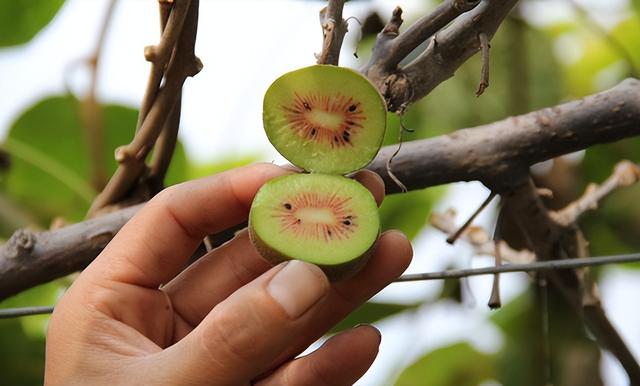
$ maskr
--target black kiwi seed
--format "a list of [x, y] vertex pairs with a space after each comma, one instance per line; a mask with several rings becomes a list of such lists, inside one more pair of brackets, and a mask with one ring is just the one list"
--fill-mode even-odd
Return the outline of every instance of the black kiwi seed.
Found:
[[315, 136], [317, 131], [316, 128], [313, 128], [311, 131], [311, 135], [312, 137]]
[[349, 134], [348, 132], [344, 132], [342, 138], [343, 136], [343, 138], [345, 142], [349, 142], [350, 140]]
[[296, 223], [299, 224], [301, 223], [301, 219], [296, 219]]
[[285, 203], [284, 206], [287, 210], [291, 210], [292, 209], [292, 205], [289, 203]]
[[328, 236], [332, 236], [332, 234], [331, 230], [327, 230], [327, 232]]
[[311, 109], [310, 105], [308, 104], [310, 103], [304, 102], [303, 101], [303, 105], [305, 109], [305, 110], [310, 111]]
[[345, 220], [344, 219], [343, 224], [348, 226], [351, 225], [351, 221], [349, 220]]
[[339, 142], [339, 140], [337, 136], [334, 136], [334, 140], [335, 142]]
[[354, 125], [354, 122], [352, 121], [346, 121], [346, 123], [349, 127], [350, 126]]
[[356, 109], [357, 108], [356, 105], [352, 105], [348, 108], [349, 112], [354, 112]]

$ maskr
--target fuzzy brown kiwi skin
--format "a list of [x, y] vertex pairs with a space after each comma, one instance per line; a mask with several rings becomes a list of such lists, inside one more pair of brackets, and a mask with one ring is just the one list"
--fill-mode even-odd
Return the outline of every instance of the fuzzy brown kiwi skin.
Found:
[[[371, 247], [360, 256], [347, 262], [341, 264], [333, 265], [314, 264], [321, 268], [327, 277], [331, 282], [342, 281], [354, 276], [364, 267], [375, 251], [379, 236]], [[294, 259], [293, 257], [282, 254], [278, 252], [266, 244], [257, 234], [249, 222], [248, 226], [250, 239], [252, 243], [263, 258], [272, 264], [276, 265], [282, 262]]]

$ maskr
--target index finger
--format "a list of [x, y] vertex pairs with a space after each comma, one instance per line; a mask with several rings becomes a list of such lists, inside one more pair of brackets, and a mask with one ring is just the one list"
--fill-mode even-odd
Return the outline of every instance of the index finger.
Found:
[[254, 196], [259, 188], [268, 180], [292, 172], [275, 165], [262, 163], [240, 168], [197, 180], [173, 186], [164, 190], [146, 204], [120, 231], [87, 270], [86, 276], [127, 283], [151, 288], [155, 288], [171, 279], [184, 268], [186, 261], [206, 235], [216, 233], [240, 223], [246, 219]]

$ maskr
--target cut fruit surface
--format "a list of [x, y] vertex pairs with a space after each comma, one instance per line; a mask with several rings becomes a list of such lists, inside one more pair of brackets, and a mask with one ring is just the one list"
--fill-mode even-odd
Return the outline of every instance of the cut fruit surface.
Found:
[[293, 164], [311, 172], [345, 174], [359, 169], [365, 166], [375, 157], [383, 140], [386, 124], [386, 110], [385, 103], [375, 87], [363, 76], [350, 69], [328, 65], [315, 65], [287, 73], [276, 80], [266, 92], [263, 105], [263, 121], [265, 130], [270, 141], [283, 156]]
[[274, 263], [294, 258], [316, 264], [325, 270], [330, 278], [334, 279], [350, 275], [365, 262], [379, 234], [380, 224], [377, 206], [372, 194], [358, 182], [341, 176], [320, 174], [293, 174], [271, 180], [260, 189], [253, 201], [249, 218], [249, 224], [251, 239], [263, 256]]

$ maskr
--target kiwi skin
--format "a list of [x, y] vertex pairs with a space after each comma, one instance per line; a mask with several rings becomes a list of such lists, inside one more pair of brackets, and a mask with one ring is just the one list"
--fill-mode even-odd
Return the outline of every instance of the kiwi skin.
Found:
[[[322, 270], [331, 282], [341, 281], [352, 277], [364, 267], [375, 251], [379, 238], [378, 236], [372, 246], [360, 256], [344, 263], [332, 265], [313, 263]], [[271, 264], [276, 265], [282, 262], [295, 259], [294, 258], [280, 253], [269, 246], [256, 234], [250, 222], [248, 225], [250, 239], [253, 244], [261, 256]]]

